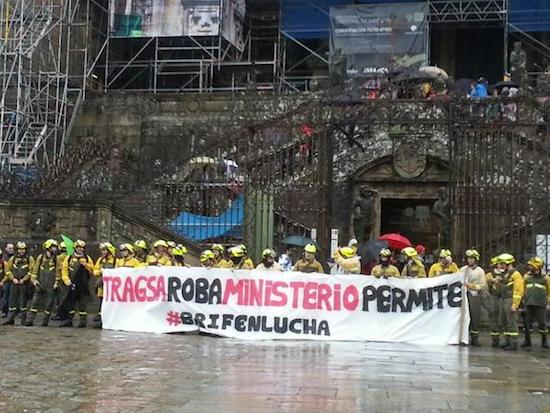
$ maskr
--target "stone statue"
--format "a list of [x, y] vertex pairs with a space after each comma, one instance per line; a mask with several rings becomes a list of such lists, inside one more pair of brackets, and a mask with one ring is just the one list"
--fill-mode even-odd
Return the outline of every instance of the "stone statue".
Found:
[[446, 188], [441, 187], [438, 192], [438, 198], [435, 202], [432, 208], [432, 213], [436, 218], [438, 222], [438, 230], [440, 238], [440, 245], [451, 245], [451, 234], [452, 220], [450, 207], [450, 203], [447, 192]]
[[514, 47], [510, 54], [509, 63], [510, 67], [510, 71], [513, 81], [523, 86], [527, 84], [527, 56], [525, 51], [523, 50], [521, 42], [515, 42]]
[[347, 60], [341, 49], [337, 49], [330, 55], [329, 70], [330, 79], [332, 86], [340, 86], [344, 84], [346, 78], [347, 72]]
[[360, 189], [358, 194], [353, 202], [351, 219], [352, 231], [353, 236], [357, 239], [360, 244], [366, 241], [370, 238], [374, 225], [374, 215], [375, 209], [374, 200], [374, 192], [363, 185]]

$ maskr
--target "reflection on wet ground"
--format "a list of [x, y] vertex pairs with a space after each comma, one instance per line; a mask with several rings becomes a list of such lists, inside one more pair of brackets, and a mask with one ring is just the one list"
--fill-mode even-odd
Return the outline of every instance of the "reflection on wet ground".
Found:
[[347, 412], [444, 411], [467, 412], [478, 411], [527, 412], [550, 411], [550, 352], [537, 349], [527, 352], [510, 353], [485, 346], [480, 349], [457, 347], [419, 347], [403, 344], [340, 342], [250, 342], [193, 335], [154, 335], [83, 329], [31, 328], [0, 326], [1, 354], [0, 412], [231, 412], [297, 411], [304, 412]]

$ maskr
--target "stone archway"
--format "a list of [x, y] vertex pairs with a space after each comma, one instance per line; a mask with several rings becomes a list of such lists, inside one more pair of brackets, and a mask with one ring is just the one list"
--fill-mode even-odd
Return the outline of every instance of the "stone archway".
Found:
[[432, 250], [444, 246], [450, 247], [451, 240], [449, 230], [450, 217], [447, 202], [441, 199], [440, 188], [447, 188], [449, 183], [449, 170], [446, 162], [438, 158], [426, 157], [425, 161], [419, 164], [422, 170], [415, 170], [414, 165], [399, 163], [392, 155], [377, 159], [358, 168], [352, 176], [352, 212], [349, 225], [351, 234], [359, 238], [376, 238], [383, 232], [399, 232], [409, 237], [414, 244], [422, 243]]

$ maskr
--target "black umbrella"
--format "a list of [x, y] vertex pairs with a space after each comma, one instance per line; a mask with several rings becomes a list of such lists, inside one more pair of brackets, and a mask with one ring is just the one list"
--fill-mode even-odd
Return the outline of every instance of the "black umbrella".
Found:
[[297, 246], [302, 247], [313, 242], [311, 239], [300, 235], [291, 235], [282, 240], [281, 243], [286, 245]]
[[512, 88], [519, 88], [520, 85], [516, 82], [512, 81], [501, 81], [492, 86], [496, 89], [501, 89], [505, 87]]
[[358, 248], [358, 254], [361, 258], [362, 262], [369, 262], [376, 261], [381, 250], [388, 247], [388, 243], [383, 240], [369, 240], [364, 243], [360, 244]]
[[473, 80], [471, 79], [466, 78], [462, 78], [455, 81], [452, 87], [452, 92], [457, 95], [465, 97], [467, 95], [471, 92], [471, 87]]
[[80, 264], [73, 278], [73, 285], [68, 287], [63, 285], [62, 287], [63, 297], [58, 308], [58, 312], [65, 320], [68, 316], [69, 311], [73, 310], [76, 302], [84, 297], [90, 297], [89, 280], [90, 276], [89, 273], [83, 265]]

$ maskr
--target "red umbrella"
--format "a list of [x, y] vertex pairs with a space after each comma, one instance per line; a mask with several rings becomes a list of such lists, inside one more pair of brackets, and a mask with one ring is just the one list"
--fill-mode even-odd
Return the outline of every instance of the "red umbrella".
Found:
[[411, 247], [412, 243], [405, 237], [399, 234], [395, 233], [390, 233], [382, 235], [378, 238], [387, 242], [390, 248], [400, 250], [407, 247]]

